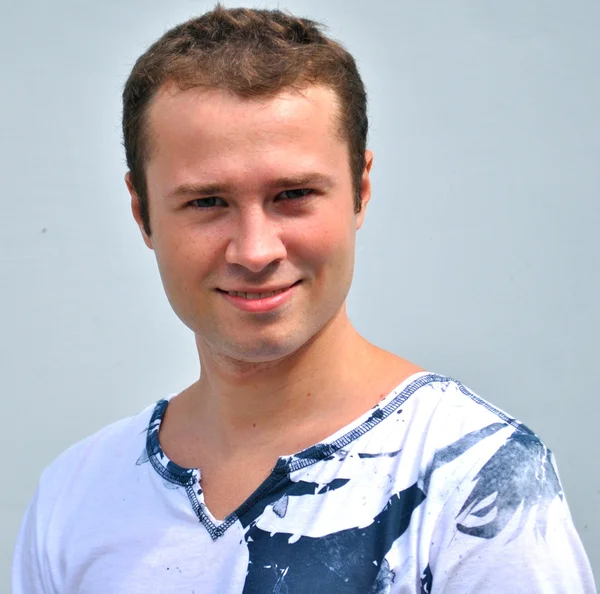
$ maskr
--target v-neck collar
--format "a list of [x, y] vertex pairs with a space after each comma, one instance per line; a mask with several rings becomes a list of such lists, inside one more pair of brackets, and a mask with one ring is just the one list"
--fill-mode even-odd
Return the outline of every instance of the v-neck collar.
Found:
[[196, 468], [185, 468], [170, 460], [162, 449], [159, 440], [159, 432], [161, 423], [169, 403], [169, 399], [163, 399], [157, 402], [150, 418], [146, 438], [146, 455], [153, 468], [167, 483], [171, 483], [174, 488], [181, 487], [185, 488], [194, 512], [214, 541], [225, 533], [225, 531], [255, 505], [283, 478], [293, 472], [307, 467], [317, 462], [332, 456], [338, 451], [368, 432], [395, 411], [419, 389], [433, 382], [447, 381], [451, 378], [425, 372], [419, 372], [408, 377], [371, 409], [324, 440], [297, 453], [289, 456], [281, 456], [270, 474], [252, 494], [233, 512], [221, 521], [214, 518], [205, 504], [201, 484], [201, 470]]

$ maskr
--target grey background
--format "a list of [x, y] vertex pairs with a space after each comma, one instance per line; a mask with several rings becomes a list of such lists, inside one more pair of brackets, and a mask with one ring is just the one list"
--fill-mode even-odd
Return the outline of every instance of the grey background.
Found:
[[[355, 282], [349, 301], [350, 316], [367, 338], [428, 368], [457, 377], [481, 395], [530, 425], [555, 452], [572, 513], [597, 575], [600, 568], [600, 494], [598, 422], [598, 351], [600, 288], [600, 165], [600, 5], [596, 0], [412, 1], [289, 0], [280, 2], [229, 2], [225, 5], [278, 6], [325, 22], [356, 56], [370, 94], [371, 148], [375, 151], [374, 194], [359, 241]], [[1, 111], [0, 310], [3, 423], [0, 435], [4, 469], [1, 488], [0, 591], [7, 592], [10, 560], [19, 523], [42, 468], [67, 446], [104, 425], [187, 385], [199, 373], [192, 336], [174, 317], [164, 297], [151, 253], [145, 249], [130, 216], [120, 135], [120, 91], [135, 58], [167, 28], [212, 6], [212, 2], [148, 0], [93, 2], [78, 0], [2, 0], [0, 24]]]

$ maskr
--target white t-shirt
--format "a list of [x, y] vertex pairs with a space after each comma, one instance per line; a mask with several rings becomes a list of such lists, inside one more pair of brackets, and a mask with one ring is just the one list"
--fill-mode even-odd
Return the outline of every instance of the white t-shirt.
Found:
[[167, 459], [158, 442], [158, 431], [169, 400], [163, 400], [134, 416], [107, 427], [67, 450], [45, 470], [22, 525], [14, 559], [13, 594], [150, 594], [154, 593], [409, 594], [531, 593], [592, 594], [595, 590], [589, 564], [573, 524], [550, 452], [530, 430], [451, 379], [427, 373], [413, 375], [366, 414], [322, 442], [295, 455], [280, 458], [268, 479], [225, 521], [216, 521], [204, 504], [199, 469], [185, 469]]

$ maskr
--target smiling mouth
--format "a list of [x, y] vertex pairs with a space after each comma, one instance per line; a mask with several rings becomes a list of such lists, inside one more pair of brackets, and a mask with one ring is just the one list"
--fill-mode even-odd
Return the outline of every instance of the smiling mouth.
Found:
[[275, 291], [260, 293], [255, 293], [232, 291], [228, 291], [225, 293], [232, 296], [241, 297], [250, 300], [255, 300], [269, 298], [281, 293], [289, 289], [289, 287]]
[[297, 281], [289, 286], [279, 289], [271, 291], [265, 292], [257, 292], [235, 291], [226, 291], [218, 288], [218, 291], [227, 295], [234, 297], [242, 298], [248, 300], [257, 300], [270, 298], [285, 292], [298, 285], [301, 281]]

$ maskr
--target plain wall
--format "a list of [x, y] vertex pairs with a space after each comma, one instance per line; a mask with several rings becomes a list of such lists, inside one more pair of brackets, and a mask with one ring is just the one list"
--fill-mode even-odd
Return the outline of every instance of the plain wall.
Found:
[[[349, 300], [350, 317], [369, 339], [436, 372], [450, 374], [533, 428], [555, 453], [568, 501], [596, 574], [600, 571], [600, 450], [597, 430], [600, 315], [600, 122], [600, 4], [595, 0], [470, 0], [395, 1], [291, 0], [279, 2], [225, 2], [229, 5], [281, 7], [328, 23], [331, 36], [342, 40], [355, 55], [369, 91], [374, 194], [358, 242], [356, 278]], [[1, 492], [0, 591], [8, 592], [9, 567], [18, 526], [42, 469], [67, 446], [104, 425], [186, 386], [199, 374], [193, 338], [174, 316], [164, 297], [151, 252], [145, 249], [130, 215], [120, 131], [120, 92], [135, 58], [166, 29], [211, 7], [213, 2], [148, 0], [93, 2], [77, 0], [2, 0], [0, 24], [1, 111], [0, 308], [4, 472]]]

